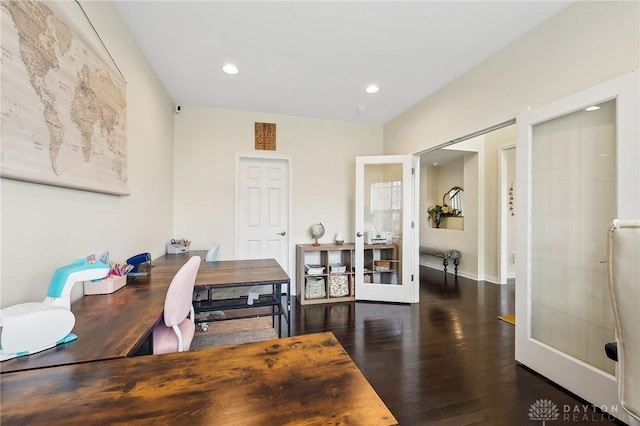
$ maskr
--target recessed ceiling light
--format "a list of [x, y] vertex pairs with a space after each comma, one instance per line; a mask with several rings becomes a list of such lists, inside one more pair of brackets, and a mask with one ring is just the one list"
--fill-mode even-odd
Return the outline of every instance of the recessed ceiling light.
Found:
[[357, 109], [357, 110], [359, 113], [363, 113], [366, 112], [366, 107], [364, 106], [359, 106]]
[[595, 111], [600, 109], [600, 107], [596, 105], [592, 105], [594, 106], [590, 106], [586, 108], [585, 107], [585, 111]]
[[371, 94], [376, 93], [380, 90], [378, 86], [374, 84], [372, 84], [368, 86], [367, 87], [365, 90], [366, 92]]
[[232, 75], [238, 74], [239, 70], [238, 69], [235, 65], [231, 64], [227, 64], [223, 66], [222, 69], [225, 73]]

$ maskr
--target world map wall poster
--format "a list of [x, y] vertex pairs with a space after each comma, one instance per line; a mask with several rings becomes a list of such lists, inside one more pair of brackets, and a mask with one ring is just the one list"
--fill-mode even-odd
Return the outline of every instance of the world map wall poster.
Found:
[[128, 195], [126, 120], [126, 82], [79, 4], [75, 2], [2, 1], [1, 6], [1, 114], [1, 134], [0, 173], [2, 177], [39, 183], [121, 195]]

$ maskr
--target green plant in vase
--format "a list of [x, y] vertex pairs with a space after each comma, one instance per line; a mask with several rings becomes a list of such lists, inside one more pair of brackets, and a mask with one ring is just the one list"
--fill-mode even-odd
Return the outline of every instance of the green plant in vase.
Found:
[[462, 213], [458, 210], [448, 206], [446, 203], [442, 205], [438, 205], [432, 206], [428, 208], [428, 214], [430, 219], [436, 228], [440, 228], [442, 221], [445, 217], [454, 217], [458, 216]]

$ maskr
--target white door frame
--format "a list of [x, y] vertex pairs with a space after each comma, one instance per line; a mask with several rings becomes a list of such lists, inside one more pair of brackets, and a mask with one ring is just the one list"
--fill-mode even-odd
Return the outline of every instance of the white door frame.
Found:
[[[598, 85], [576, 94], [525, 113], [517, 118], [517, 159], [516, 182], [518, 196], [516, 200], [517, 211], [516, 226], [519, 238], [516, 243], [519, 260], [516, 265], [516, 327], [515, 356], [516, 360], [584, 399], [608, 411], [620, 406], [617, 396], [616, 378], [607, 373], [558, 350], [533, 339], [531, 328], [531, 233], [531, 145], [532, 129], [535, 125], [608, 100], [617, 99], [617, 183], [617, 217], [625, 219], [640, 216], [640, 204], [637, 199], [640, 192], [640, 169], [636, 163], [640, 155], [639, 130], [637, 124], [639, 111], [638, 86], [638, 73], [634, 72]], [[617, 417], [625, 414], [621, 411], [611, 413]]]
[[286, 273], [291, 277], [291, 270], [294, 264], [294, 252], [291, 246], [292, 212], [292, 175], [291, 171], [292, 167], [292, 160], [291, 156], [281, 155], [274, 153], [264, 152], [247, 154], [239, 153], [236, 154], [235, 165], [235, 239], [235, 259], [239, 258], [240, 240], [240, 226], [238, 218], [239, 206], [240, 182], [240, 162], [243, 160], [270, 160], [286, 162], [288, 177], [288, 190], [287, 233], [285, 237], [285, 243], [287, 247], [287, 268]]

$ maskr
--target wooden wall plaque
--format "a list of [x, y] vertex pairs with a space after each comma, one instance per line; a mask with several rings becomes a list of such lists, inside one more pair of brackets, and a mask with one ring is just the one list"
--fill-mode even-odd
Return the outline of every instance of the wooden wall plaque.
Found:
[[255, 122], [255, 149], [260, 150], [269, 150], [276, 151], [276, 123], [263, 123]]

